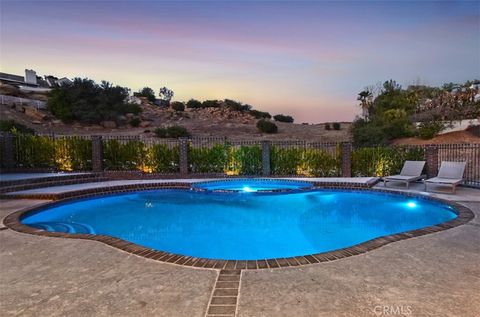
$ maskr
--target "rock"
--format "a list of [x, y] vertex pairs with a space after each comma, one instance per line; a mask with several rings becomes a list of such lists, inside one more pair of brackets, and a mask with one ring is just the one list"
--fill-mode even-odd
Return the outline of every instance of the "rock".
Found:
[[136, 116], [132, 113], [128, 113], [124, 115], [126, 116], [126, 117], [130, 119]]
[[26, 106], [25, 108], [24, 106], [25, 112], [25, 114], [31, 118], [32, 119], [38, 121], [43, 121], [46, 115], [42, 112], [32, 107], [28, 106]]
[[60, 120], [53, 120], [52, 123], [55, 124], [60, 124], [63, 122]]
[[152, 121], [142, 121], [141, 123], [140, 121], [139, 127], [140, 127], [144, 128], [150, 126], [151, 122]]
[[116, 120], [116, 123], [121, 126], [127, 124], [128, 120], [126, 116], [120, 115], [122, 116], [118, 116]]
[[117, 127], [117, 126], [116, 122], [112, 121], [104, 121], [100, 123], [102, 124], [101, 125], [105, 128], [113, 129]]

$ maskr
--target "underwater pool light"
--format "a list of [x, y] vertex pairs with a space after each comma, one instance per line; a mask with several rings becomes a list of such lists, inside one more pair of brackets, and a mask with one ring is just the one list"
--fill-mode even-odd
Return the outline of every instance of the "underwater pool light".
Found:
[[242, 191], [247, 192], [253, 192], [256, 191], [247, 186], [244, 186], [242, 189]]
[[411, 208], [414, 208], [418, 205], [414, 202], [409, 202], [408, 201], [407, 206]]

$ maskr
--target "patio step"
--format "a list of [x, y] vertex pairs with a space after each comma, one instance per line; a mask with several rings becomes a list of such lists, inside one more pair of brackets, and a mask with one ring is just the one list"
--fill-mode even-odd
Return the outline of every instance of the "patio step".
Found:
[[109, 180], [109, 178], [92, 173], [87, 173], [85, 174], [79, 174], [69, 175], [67, 174], [59, 176], [39, 177], [27, 179], [12, 180], [6, 181], [0, 181], [0, 194], [25, 190], [57, 186], [79, 184], [85, 183], [100, 182]]

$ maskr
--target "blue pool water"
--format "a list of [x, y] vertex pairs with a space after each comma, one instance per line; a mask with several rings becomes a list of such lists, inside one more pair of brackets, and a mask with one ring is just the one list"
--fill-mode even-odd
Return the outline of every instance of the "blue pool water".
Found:
[[281, 180], [275, 179], [276, 180], [260, 179], [236, 179], [234, 180], [212, 181], [193, 184], [193, 187], [202, 189], [214, 191], [219, 190], [223, 190], [245, 192], [250, 192], [274, 190], [282, 189], [293, 190], [310, 188], [314, 185], [309, 182], [285, 180]]
[[451, 207], [437, 202], [384, 193], [334, 190], [316, 190], [285, 193], [252, 193], [248, 192], [230, 193], [200, 192], [188, 190], [156, 190], [81, 200], [59, 205], [27, 215], [22, 219], [23, 223], [43, 230], [77, 233], [92, 233], [113, 236], [155, 249], [184, 255], [215, 259], [261, 259], [304, 255], [328, 251], [350, 246], [378, 237], [420, 228], [454, 219], [456, 215]]

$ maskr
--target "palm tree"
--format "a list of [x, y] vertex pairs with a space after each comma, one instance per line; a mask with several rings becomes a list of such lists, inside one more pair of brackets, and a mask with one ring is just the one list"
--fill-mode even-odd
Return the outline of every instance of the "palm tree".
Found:
[[358, 94], [357, 100], [361, 101], [360, 102], [360, 106], [362, 109], [362, 114], [365, 119], [368, 119], [371, 114], [373, 110], [373, 103], [372, 98], [373, 100], [373, 93], [368, 89], [364, 90]]

